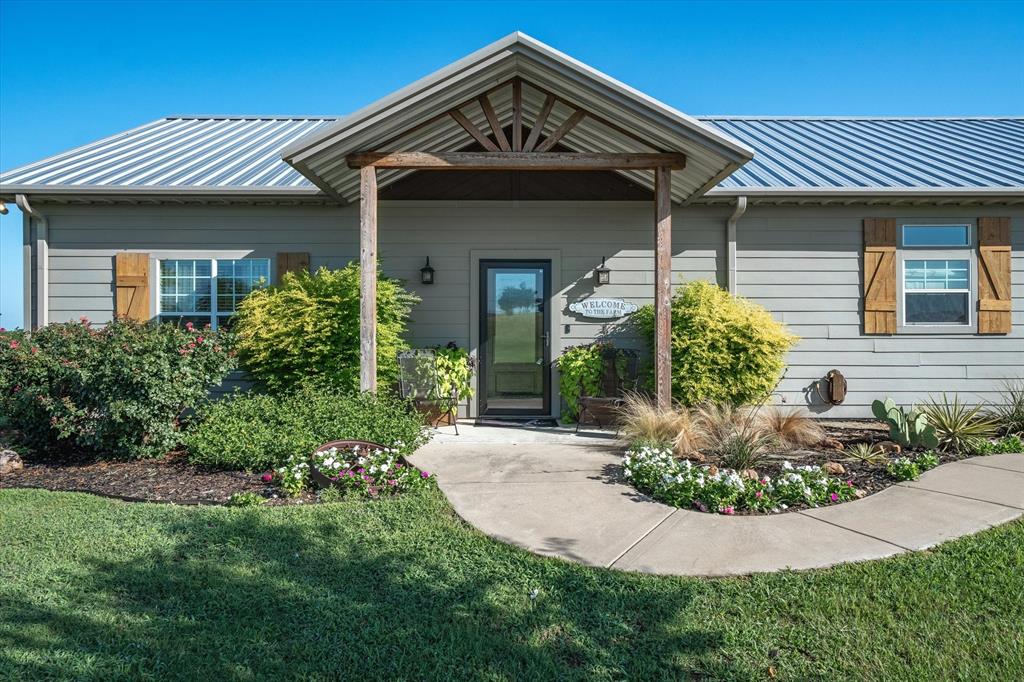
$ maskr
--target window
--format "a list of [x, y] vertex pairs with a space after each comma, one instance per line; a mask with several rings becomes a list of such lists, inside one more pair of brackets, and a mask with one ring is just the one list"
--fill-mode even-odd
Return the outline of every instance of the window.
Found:
[[209, 324], [215, 329], [226, 324], [242, 299], [255, 288], [269, 281], [270, 259], [166, 259], [159, 262], [159, 293], [158, 300], [160, 320], [182, 324], [189, 322], [198, 325]]
[[901, 234], [902, 292], [902, 325], [915, 331], [925, 331], [927, 327], [945, 328], [958, 327], [969, 330], [974, 322], [972, 316], [973, 288], [972, 228], [968, 225], [903, 225]]

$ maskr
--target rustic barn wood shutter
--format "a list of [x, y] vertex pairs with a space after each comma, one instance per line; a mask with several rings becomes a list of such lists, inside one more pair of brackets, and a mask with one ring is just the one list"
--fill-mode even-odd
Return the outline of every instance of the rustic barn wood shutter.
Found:
[[280, 282], [286, 273], [309, 269], [310, 255], [308, 252], [279, 252], [277, 255], [277, 282]]
[[882, 218], [869, 218], [864, 220], [864, 334], [895, 334], [896, 328], [896, 224], [894, 219]]
[[148, 322], [150, 318], [149, 266], [149, 253], [131, 253], [123, 252], [116, 254], [115, 261], [116, 317]]
[[978, 242], [979, 246], [978, 261], [978, 334], [1006, 334], [1011, 332], [1012, 326], [1011, 257], [1010, 228], [1010, 218], [1006, 217], [978, 218]]

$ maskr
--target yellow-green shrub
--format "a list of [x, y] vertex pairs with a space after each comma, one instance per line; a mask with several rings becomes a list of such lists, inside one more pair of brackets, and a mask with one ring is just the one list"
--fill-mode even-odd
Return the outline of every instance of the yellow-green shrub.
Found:
[[[286, 274], [279, 285], [256, 290], [243, 300], [235, 317], [236, 348], [241, 362], [254, 378], [274, 391], [296, 386], [305, 378], [321, 379], [341, 388], [358, 388], [360, 333], [359, 266], [355, 262], [339, 270], [320, 269], [314, 273], [300, 272]], [[378, 380], [385, 385], [397, 378], [396, 353], [407, 346], [402, 338], [411, 308], [420, 298], [405, 291], [401, 283], [378, 273], [377, 292], [377, 348]]]
[[[689, 406], [707, 402], [738, 405], [756, 402], [766, 397], [775, 386], [784, 368], [784, 355], [798, 339], [761, 306], [735, 296], [707, 281], [694, 281], [677, 290], [672, 302], [672, 382], [673, 398]], [[654, 306], [643, 306], [631, 318], [653, 347], [654, 333]]]

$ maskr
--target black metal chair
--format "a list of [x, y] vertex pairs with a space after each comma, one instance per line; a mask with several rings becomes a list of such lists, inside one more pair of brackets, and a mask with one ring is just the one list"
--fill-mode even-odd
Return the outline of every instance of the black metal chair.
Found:
[[436, 428], [443, 421], [447, 420], [448, 424], [453, 426], [458, 436], [458, 408], [460, 396], [456, 387], [452, 387], [449, 393], [441, 390], [435, 351], [428, 349], [417, 349], [399, 352], [397, 356], [399, 367], [399, 393], [402, 398], [410, 400], [420, 412], [426, 416], [431, 425]]
[[577, 433], [588, 416], [598, 428], [603, 428], [608, 418], [602, 423], [601, 412], [612, 417], [616, 423], [616, 435], [618, 435], [618, 427], [617, 412], [624, 405], [625, 395], [629, 392], [636, 392], [638, 387], [640, 356], [638, 351], [631, 349], [606, 348], [602, 353], [602, 373], [598, 395], [589, 395], [581, 383], [577, 399], [578, 409], [576, 428]]

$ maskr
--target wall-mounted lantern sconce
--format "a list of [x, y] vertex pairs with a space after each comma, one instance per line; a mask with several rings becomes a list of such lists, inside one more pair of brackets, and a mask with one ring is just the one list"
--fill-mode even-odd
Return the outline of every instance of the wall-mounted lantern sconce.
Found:
[[596, 284], [601, 285], [610, 283], [610, 269], [605, 266], [605, 257], [602, 257], [602, 265], [594, 270]]
[[430, 266], [429, 257], [427, 257], [425, 266], [420, 269], [421, 277], [421, 282], [424, 284], [434, 284], [434, 269]]

